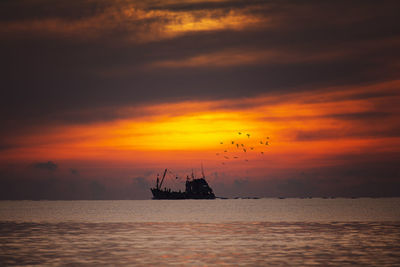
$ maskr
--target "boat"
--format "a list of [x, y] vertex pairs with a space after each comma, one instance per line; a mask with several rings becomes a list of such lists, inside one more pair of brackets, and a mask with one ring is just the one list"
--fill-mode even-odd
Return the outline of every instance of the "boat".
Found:
[[160, 182], [158, 175], [156, 182], [156, 187], [150, 189], [153, 195], [153, 199], [214, 199], [216, 198], [211, 187], [208, 184], [205, 178], [204, 172], [202, 169], [202, 178], [195, 178], [193, 171], [190, 179], [189, 176], [186, 177], [185, 190], [183, 193], [181, 190], [177, 191], [173, 191], [169, 188], [162, 188], [162, 185], [165, 179], [166, 174], [168, 169], [165, 169], [162, 178]]

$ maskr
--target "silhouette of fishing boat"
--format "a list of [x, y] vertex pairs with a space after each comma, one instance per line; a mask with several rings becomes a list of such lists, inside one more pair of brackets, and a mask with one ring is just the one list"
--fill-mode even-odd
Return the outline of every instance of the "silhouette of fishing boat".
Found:
[[153, 195], [153, 199], [214, 199], [216, 198], [211, 187], [208, 184], [205, 178], [204, 172], [202, 169], [202, 177], [196, 179], [192, 171], [192, 177], [186, 176], [185, 190], [184, 192], [180, 191], [172, 191], [170, 188], [162, 187], [165, 177], [167, 173], [167, 169], [165, 169], [161, 181], [158, 176], [156, 182], [156, 187], [150, 189]]

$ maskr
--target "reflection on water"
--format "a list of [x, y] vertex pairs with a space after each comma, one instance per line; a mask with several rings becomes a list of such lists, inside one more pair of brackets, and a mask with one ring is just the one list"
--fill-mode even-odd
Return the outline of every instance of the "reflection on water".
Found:
[[126, 265], [148, 266], [183, 265], [202, 266], [206, 265], [285, 266], [400, 266], [400, 198], [390, 199], [285, 199], [233, 200], [131, 201], [0, 201], [0, 266], [15, 265]]
[[241, 265], [258, 266], [273, 265], [291, 266], [320, 265], [326, 266], [331, 265], [343, 266], [350, 265], [391, 266], [400, 264], [400, 224], [385, 222], [351, 223], [290, 223], [278, 222], [192, 223], [27, 223], [1, 222], [0, 227], [1, 261], [3, 265], [26, 264], [86, 264], [147, 265], [151, 266], [162, 265]]
[[82, 222], [201, 222], [205, 223], [250, 221], [287, 222], [299, 222], [364, 221], [400, 221], [400, 198], [373, 199], [369, 198], [347, 199], [261, 199], [197, 200], [156, 200], [126, 201], [0, 201], [0, 221], [35, 222], [63, 222], [67, 221]]

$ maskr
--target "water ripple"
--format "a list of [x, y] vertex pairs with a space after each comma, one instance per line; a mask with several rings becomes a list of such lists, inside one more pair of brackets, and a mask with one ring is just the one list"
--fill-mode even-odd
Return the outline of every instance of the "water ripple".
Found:
[[391, 266], [400, 265], [400, 222], [346, 222], [320, 223], [298, 222], [242, 222], [220, 223], [167, 222], [157, 223], [95, 223], [73, 222], [50, 223], [14, 222], [0, 222], [0, 265], [87, 265], [138, 265], [142, 266], [169, 265], [189, 265], [193, 266], [216, 265], [236, 266], [240, 265], [263, 266], [269, 265], [284, 266]]

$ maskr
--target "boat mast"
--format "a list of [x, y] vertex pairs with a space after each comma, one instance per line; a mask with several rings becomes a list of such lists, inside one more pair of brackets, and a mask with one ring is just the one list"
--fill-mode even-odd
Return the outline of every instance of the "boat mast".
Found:
[[161, 190], [162, 184], [163, 182], [167, 171], [167, 167], [165, 170], [161, 181], [159, 187]]
[[204, 171], [202, 162], [201, 164], [201, 168], [203, 179], [205, 179]]

